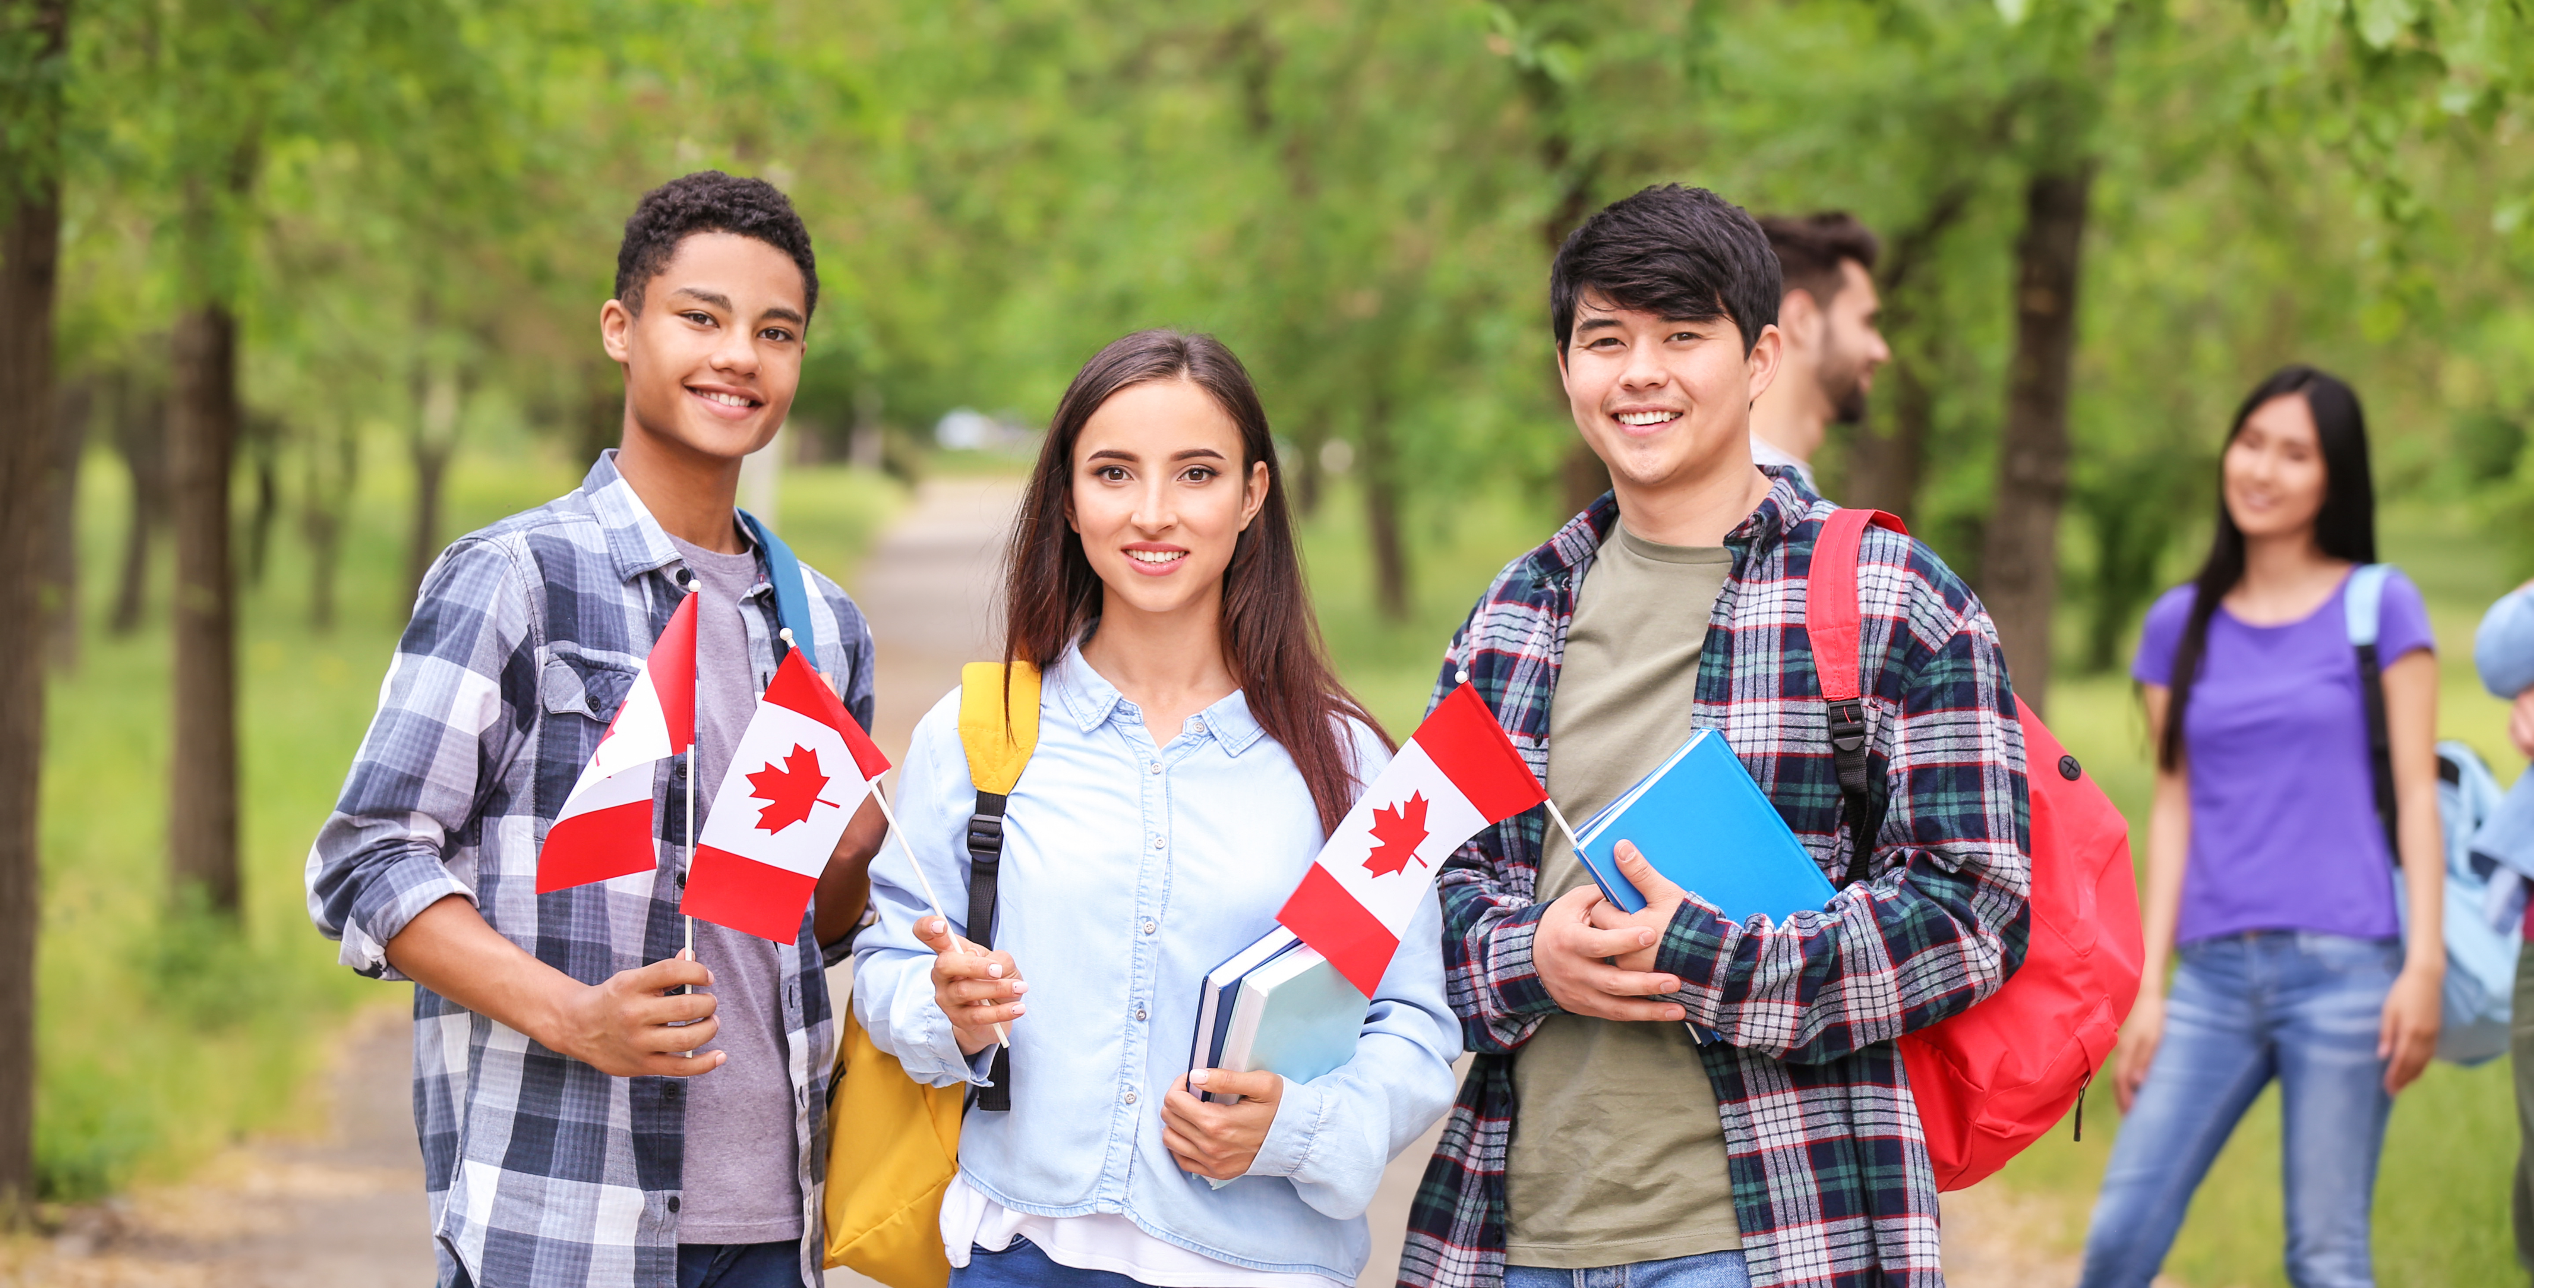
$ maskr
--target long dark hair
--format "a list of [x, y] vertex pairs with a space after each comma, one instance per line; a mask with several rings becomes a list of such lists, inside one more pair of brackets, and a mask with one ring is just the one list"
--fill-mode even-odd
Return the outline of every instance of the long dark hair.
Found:
[[1182, 380], [1206, 392], [1233, 420], [1243, 439], [1247, 475], [1254, 462], [1267, 467], [1274, 492], [1236, 542], [1222, 589], [1222, 648], [1254, 719], [1292, 756], [1328, 834], [1352, 805], [1354, 764], [1342, 719], [1355, 719], [1391, 747], [1385, 731], [1339, 681], [1325, 655], [1304, 582], [1289, 507], [1279, 500], [1280, 465], [1267, 419], [1249, 375], [1232, 351], [1211, 336], [1158, 329], [1125, 335], [1093, 356], [1075, 377], [1056, 410], [1018, 513], [1007, 570], [1006, 657], [1051, 666], [1100, 613], [1103, 585], [1070, 528], [1073, 455], [1078, 435], [1103, 403], [1131, 385]]
[[[2314, 420], [2326, 473], [2326, 497], [2313, 525], [2317, 545], [2326, 555], [2360, 564], [2376, 562], [2375, 509], [2364, 414], [2357, 395], [2345, 381], [2313, 367], [2295, 364], [2281, 368], [2263, 381], [2240, 404], [2225, 441], [2231, 445], [2253, 411], [2274, 398], [2303, 394]], [[2209, 623], [2222, 600], [2245, 575], [2245, 539], [2226, 507], [2222, 451], [2216, 519], [2210, 550], [2196, 578], [2190, 616], [2173, 658], [2167, 714], [2158, 754], [2159, 767], [2171, 772], [2182, 762], [2184, 712], [2205, 652]]]

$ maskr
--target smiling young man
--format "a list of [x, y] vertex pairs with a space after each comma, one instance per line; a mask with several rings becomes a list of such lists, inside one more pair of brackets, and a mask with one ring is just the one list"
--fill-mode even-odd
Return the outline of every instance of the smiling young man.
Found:
[[[2027, 796], [2013, 699], [1990, 621], [1967, 587], [1919, 542], [1876, 528], [1861, 543], [1864, 689], [1874, 844], [1828, 907], [1789, 923], [1743, 922], [1664, 881], [1626, 844], [1616, 858], [1650, 903], [1637, 917], [1603, 903], [1563, 837], [1533, 811], [1463, 846], [1441, 876], [1451, 1000], [1477, 1058], [1414, 1208], [1400, 1281], [1421, 1288], [1724, 1288], [1728, 1285], [1933, 1285], [1939, 1283], [1936, 1185], [1893, 1040], [1993, 993], [2020, 958], [2027, 937]], [[1749, 409], [1780, 372], [1779, 269], [1762, 232], [1744, 212], [1704, 189], [1652, 187], [1604, 209], [1565, 241], [1550, 285], [1562, 380], [1577, 429], [1608, 466], [1613, 491], [1502, 572], [1451, 643], [1433, 699], [1473, 682], [1568, 817], [1581, 821], [1670, 755], [1696, 727], [1718, 729], [1829, 878], [1844, 874], [1852, 846], [1804, 624], [1804, 574], [1828, 504], [1750, 454]]]
[[1891, 356], [1886, 341], [1878, 330], [1879, 300], [1872, 276], [1879, 246], [1876, 236], [1850, 214], [1834, 211], [1796, 217], [1772, 217], [1758, 221], [1780, 265], [1782, 285], [1777, 326], [1783, 343], [1776, 377], [1752, 408], [1751, 453], [1756, 464], [1791, 468], [1808, 491], [1818, 491], [1811, 466], [1832, 424], [1857, 424], [1864, 416], [1875, 370]]
[[[850, 951], [884, 819], [862, 807], [835, 849], [793, 946], [701, 923], [693, 961], [680, 959], [685, 809], [704, 812], [784, 648], [774, 577], [799, 578], [815, 638], [795, 640], [863, 727], [873, 717], [871, 638], [852, 600], [810, 567], [773, 568], [734, 499], [741, 461], [780, 432], [795, 394], [818, 287], [806, 231], [784, 195], [761, 181], [702, 171], [646, 193], [625, 228], [614, 293], [599, 314], [604, 349], [624, 369], [626, 400], [620, 447], [602, 455], [576, 492], [459, 539], [429, 571], [340, 801], [307, 862], [313, 920], [362, 975], [415, 982], [415, 1095], [442, 1286], [632, 1288], [818, 1288], [824, 1108], [833, 1045], [823, 967]], [[698, 771], [694, 802], [668, 760], [655, 784], [659, 868], [539, 896], [533, 880], [547, 829], [693, 579], [702, 585], [695, 688]]]

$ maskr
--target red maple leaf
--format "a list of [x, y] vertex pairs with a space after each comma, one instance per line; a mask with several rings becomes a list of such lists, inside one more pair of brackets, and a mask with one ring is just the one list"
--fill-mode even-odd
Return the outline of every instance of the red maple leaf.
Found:
[[837, 803], [818, 799], [831, 780], [820, 768], [817, 752], [802, 745], [793, 747], [782, 765], [767, 765], [748, 774], [752, 796], [771, 803], [761, 807], [758, 827], [774, 834], [795, 823], [806, 821], [817, 802], [838, 809]]
[[1374, 878], [1400, 872], [1408, 862], [1416, 858], [1416, 850], [1427, 837], [1427, 800], [1417, 791], [1410, 799], [1393, 808], [1374, 808], [1370, 834], [1380, 841], [1363, 863]]

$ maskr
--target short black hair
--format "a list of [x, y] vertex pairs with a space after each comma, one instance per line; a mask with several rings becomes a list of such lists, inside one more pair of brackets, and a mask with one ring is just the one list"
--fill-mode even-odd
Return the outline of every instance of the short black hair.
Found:
[[1744, 210], [1706, 189], [1673, 184], [1649, 187], [1602, 209], [1567, 237], [1557, 253], [1551, 273], [1551, 299], [1555, 337], [1561, 354], [1569, 347], [1577, 307], [1587, 293], [1597, 294], [1617, 307], [1645, 311], [1673, 321], [1722, 317], [1735, 322], [1748, 355], [1764, 328], [1776, 322], [1781, 289], [1780, 266], [1763, 231]]
[[807, 230], [784, 192], [762, 180], [706, 170], [676, 178], [644, 194], [626, 224], [618, 256], [614, 295], [632, 311], [641, 310], [645, 284], [668, 268], [681, 241], [700, 232], [733, 233], [769, 244], [786, 254], [798, 268], [805, 287], [805, 311], [810, 322], [820, 288]]
[[1820, 305], [1830, 303], [1843, 284], [1841, 261], [1856, 261], [1864, 271], [1874, 271], [1881, 246], [1876, 235], [1856, 218], [1844, 211], [1825, 211], [1797, 217], [1765, 216], [1758, 221], [1780, 263], [1784, 289], [1806, 289]]

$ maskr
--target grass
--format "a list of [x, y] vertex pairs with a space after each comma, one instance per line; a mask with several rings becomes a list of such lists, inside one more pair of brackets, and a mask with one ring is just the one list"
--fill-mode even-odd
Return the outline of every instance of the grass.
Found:
[[[2417, 1284], [2521, 1283], [2510, 1232], [2509, 1185], [2518, 1135], [2508, 1063], [2500, 1060], [2472, 1070], [2438, 1063], [2395, 1106], [2382, 1164], [2375, 1211], [2375, 1245], [2382, 1282]], [[1503, 562], [1543, 540], [1554, 525], [1545, 512], [1516, 497], [1498, 496], [1454, 503], [1451, 517], [1416, 528], [1416, 609], [1410, 622], [1386, 623], [1374, 613], [1365, 536], [1350, 488], [1339, 488], [1303, 527], [1308, 570], [1326, 636], [1347, 683], [1399, 736], [1418, 723], [1440, 653], [1466, 610]], [[2505, 705], [2483, 693], [2470, 662], [2474, 629], [2487, 604], [2511, 586], [2503, 561], [2466, 517], [2393, 506], [2383, 520], [2382, 550], [2422, 588], [2436, 629], [2441, 666], [2440, 731], [2475, 746], [2508, 783], [2524, 763], [2504, 737]], [[2283, 1284], [2278, 1092], [2268, 1092], [2248, 1114], [2201, 1189], [2165, 1270], [2191, 1288], [2264, 1288]], [[2142, 716], [2125, 674], [2061, 675], [2049, 704], [2050, 725], [2133, 821], [2133, 848], [2141, 849], [2152, 776]], [[2033, 1232], [2065, 1254], [2077, 1252], [2119, 1119], [2108, 1095], [2092, 1095], [2080, 1144], [2063, 1122], [1990, 1183], [2006, 1187], [2050, 1215]], [[2061, 636], [2075, 638], [2071, 612]]]
[[[407, 1002], [408, 994], [346, 972], [304, 916], [301, 869], [312, 836], [331, 808], [366, 723], [410, 594], [399, 573], [410, 486], [391, 454], [363, 471], [341, 583], [342, 624], [326, 635], [308, 625], [308, 557], [281, 518], [272, 565], [240, 602], [240, 732], [243, 776], [242, 915], [237, 927], [167, 899], [164, 844], [168, 766], [168, 635], [157, 611], [133, 636], [115, 639], [100, 629], [129, 502], [123, 471], [110, 456], [93, 456], [81, 477], [84, 656], [50, 683], [41, 829], [46, 888], [39, 971], [37, 1148], [40, 1194], [53, 1202], [96, 1198], [139, 1178], [174, 1179], [214, 1149], [251, 1131], [308, 1126], [299, 1094], [336, 1023], [353, 1005]], [[781, 482], [778, 527], [811, 563], [837, 573], [853, 564], [900, 494], [880, 477], [824, 468], [790, 471]], [[446, 519], [457, 533], [566, 492], [580, 477], [572, 462], [534, 450], [464, 452], [452, 468]], [[166, 549], [154, 583], [156, 600], [166, 600]]]

